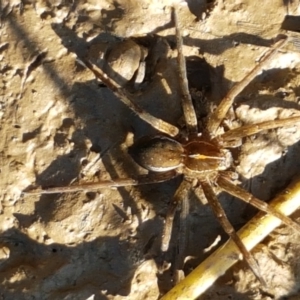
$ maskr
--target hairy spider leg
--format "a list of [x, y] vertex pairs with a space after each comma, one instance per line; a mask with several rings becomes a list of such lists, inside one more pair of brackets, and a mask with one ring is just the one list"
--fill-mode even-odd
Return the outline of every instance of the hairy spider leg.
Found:
[[28, 192], [24, 192], [24, 194], [35, 194], [33, 193], [42, 194], [48, 194], [63, 193], [83, 191], [89, 190], [97, 190], [102, 188], [113, 187], [119, 187], [139, 185], [149, 184], [163, 182], [171, 179], [179, 175], [177, 172], [173, 170], [161, 173], [148, 173], [150, 174], [136, 176], [135, 178], [119, 178], [115, 179], [89, 183], [82, 183], [77, 185], [58, 187], [51, 187], [40, 190], [32, 190]]
[[174, 219], [176, 212], [178, 206], [181, 205], [179, 229], [179, 237], [177, 243], [175, 244], [176, 248], [176, 256], [172, 264], [172, 269], [174, 272], [173, 277], [174, 283], [177, 283], [180, 279], [178, 275], [179, 270], [182, 270], [184, 265], [184, 254], [186, 249], [187, 239], [187, 226], [186, 219], [189, 212], [189, 203], [190, 193], [192, 185], [188, 180], [183, 179], [175, 194], [172, 199], [170, 203], [169, 203], [164, 225], [161, 245], [162, 257], [161, 256], [162, 261], [160, 267], [162, 272], [163, 271], [165, 260], [165, 254], [170, 250], [169, 247], [174, 225]]
[[235, 98], [263, 69], [274, 57], [278, 52], [278, 50], [284, 46], [287, 42], [288, 38], [286, 37], [281, 39], [274, 45], [273, 49], [269, 50], [265, 55], [258, 65], [253, 68], [251, 72], [246, 75], [242, 80], [234, 85], [227, 94], [222, 100], [216, 109], [209, 117], [208, 124], [207, 123], [208, 132], [212, 135], [210, 136], [215, 136], [218, 129], [222, 121], [225, 117], [229, 109], [232, 105]]
[[181, 99], [181, 103], [186, 124], [187, 128], [188, 135], [197, 135], [198, 131], [197, 120], [196, 114], [194, 109], [191, 96], [189, 91], [188, 84], [186, 67], [185, 58], [183, 54], [183, 44], [182, 37], [179, 26], [177, 13], [174, 7], [173, 13], [175, 24], [176, 35], [177, 55], [177, 62], [179, 74], [179, 83], [182, 95]]
[[191, 187], [191, 183], [186, 180], [182, 180], [182, 181], [171, 201], [168, 207], [165, 223], [163, 231], [163, 234], [161, 246], [161, 250], [162, 252], [166, 252], [168, 250], [172, 232], [174, 218], [178, 204], [182, 202], [184, 198], [188, 200]]
[[286, 225], [290, 227], [294, 230], [300, 234], [300, 225], [296, 222], [291, 219], [278, 211], [271, 206], [267, 203], [255, 197], [251, 194], [240, 187], [235, 185], [235, 184], [230, 181], [224, 176], [220, 175], [222, 176], [219, 176], [216, 182], [221, 188], [222, 189], [233, 196], [240, 199], [245, 202], [248, 203], [261, 211], [262, 211], [279, 219]]
[[266, 286], [266, 283], [262, 277], [259, 266], [254, 258], [251, 253], [247, 250], [245, 246], [237, 234], [235, 230], [229, 221], [224, 210], [221, 205], [212, 187], [212, 183], [207, 180], [201, 180], [201, 185], [203, 189], [204, 193], [213, 212], [220, 223], [224, 230], [234, 242], [241, 252], [241, 254], [256, 277], [258, 278], [262, 285]]
[[284, 119], [282, 119], [267, 121], [255, 124], [245, 125], [241, 127], [230, 130], [218, 136], [217, 135], [217, 139], [222, 143], [223, 142], [232, 142], [232, 141], [258, 133], [264, 130], [274, 129], [280, 127], [292, 126], [296, 123], [300, 123], [300, 116], [293, 116], [295, 117], [291, 117]]
[[144, 110], [138, 105], [133, 101], [128, 96], [123, 90], [120, 85], [116, 83], [113, 79], [109, 78], [106, 73], [86, 59], [80, 59], [84, 64], [87, 67], [93, 72], [96, 77], [110, 89], [111, 89], [116, 96], [127, 106], [143, 120], [159, 131], [167, 134], [173, 137], [179, 134], [179, 129], [175, 126], [168, 123], [160, 119], [153, 116]]

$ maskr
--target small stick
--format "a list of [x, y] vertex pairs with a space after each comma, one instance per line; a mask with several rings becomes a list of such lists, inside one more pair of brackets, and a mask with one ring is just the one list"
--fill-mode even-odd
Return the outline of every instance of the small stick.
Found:
[[[182, 281], [161, 298], [161, 300], [177, 300], [175, 299], [186, 300], [196, 299], [201, 295], [221, 276], [233, 265], [237, 262], [241, 252], [230, 238], [222, 247], [217, 250], [203, 262]], [[271, 232], [282, 223], [280, 220], [272, 216], [260, 212], [240, 230], [237, 233], [248, 250], [251, 250]], [[299, 208], [300, 204], [300, 178], [297, 178], [281, 193], [270, 202], [270, 205], [278, 211], [287, 216], [291, 214]]]

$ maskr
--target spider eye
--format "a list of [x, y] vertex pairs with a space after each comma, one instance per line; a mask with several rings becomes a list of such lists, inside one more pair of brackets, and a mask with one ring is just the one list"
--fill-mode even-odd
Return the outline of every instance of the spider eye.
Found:
[[129, 148], [129, 153], [136, 162], [137, 163], [144, 168], [150, 171], [159, 172], [163, 172], [168, 171], [174, 169], [178, 167], [182, 164], [184, 149], [180, 143], [170, 138], [163, 136], [155, 136], [153, 137], [149, 137], [143, 138], [135, 143], [132, 147]]

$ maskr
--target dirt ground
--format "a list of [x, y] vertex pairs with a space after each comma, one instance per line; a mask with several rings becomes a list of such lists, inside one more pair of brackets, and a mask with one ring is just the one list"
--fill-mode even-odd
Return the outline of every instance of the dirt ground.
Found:
[[[255, 65], [280, 33], [289, 34], [290, 41], [271, 63], [238, 97], [226, 120], [227, 128], [300, 114], [300, 52], [299, 33], [282, 31], [281, 25], [286, 15], [300, 15], [300, 1], [259, 0], [173, 1], [132, 0], [36, 1], [2, 0], [0, 8], [0, 131], [0, 200], [0, 293], [2, 299], [157, 299], [172, 287], [170, 274], [158, 275], [157, 263], [164, 220], [168, 204], [178, 185], [178, 180], [145, 186], [48, 195], [24, 194], [24, 190], [34, 186], [64, 186], [81, 182], [94, 182], [109, 178], [130, 177], [144, 172], [130, 157], [127, 151], [127, 134], [132, 132], [136, 138], [156, 132], [127, 108], [80, 63], [77, 57], [87, 57], [94, 63], [108, 60], [113, 50], [123, 49], [122, 40], [131, 38], [142, 55], [116, 60], [121, 75], [114, 78], [126, 81], [139, 67], [146, 66], [144, 80], [127, 83], [134, 99], [148, 112], [174, 125], [182, 125], [176, 62], [174, 31], [170, 6], [177, 5], [184, 42], [184, 54], [187, 59], [190, 84], [199, 90], [206, 89], [205, 97], [200, 97], [197, 113], [204, 123], [208, 111], [214, 108], [234, 83], [240, 81]], [[263, 289], [244, 263], [239, 262], [198, 299], [249, 299], [300, 299], [299, 235], [283, 225], [253, 250], [269, 289]], [[273, 130], [245, 139], [243, 145], [235, 150], [235, 163], [243, 187], [262, 200], [270, 200], [300, 173], [300, 123], [295, 126]], [[199, 203], [196, 192], [190, 202], [190, 212], [188, 219], [189, 233], [186, 254], [189, 258], [184, 269], [188, 273], [227, 239], [208, 207]], [[220, 193], [219, 198], [234, 226], [238, 229], [255, 214], [255, 210], [233, 198]], [[219, 235], [222, 241], [206, 251]], [[204, 67], [199, 58], [205, 58], [208, 65]], [[298, 212], [292, 217], [297, 220]]]

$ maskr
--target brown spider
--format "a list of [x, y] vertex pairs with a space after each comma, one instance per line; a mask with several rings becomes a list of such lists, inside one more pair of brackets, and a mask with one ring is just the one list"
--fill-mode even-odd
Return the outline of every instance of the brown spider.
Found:
[[182, 49], [182, 40], [178, 24], [176, 11], [174, 10], [178, 56], [177, 55], [180, 88], [182, 93], [182, 106], [186, 127], [186, 132], [180, 133], [177, 127], [168, 123], [149, 114], [132, 101], [128, 95], [114, 80], [110, 78], [100, 69], [85, 59], [81, 59], [87, 67], [94, 73], [97, 78], [109, 88], [132, 110], [142, 119], [158, 130], [159, 134], [145, 137], [135, 143], [129, 150], [134, 160], [141, 166], [150, 172], [146, 175], [142, 175], [135, 178], [130, 178], [111, 180], [65, 187], [49, 188], [41, 191], [42, 194], [59, 193], [96, 189], [107, 187], [116, 187], [146, 184], [165, 181], [183, 174], [183, 179], [169, 206], [166, 218], [161, 248], [162, 252], [168, 251], [173, 225], [173, 221], [178, 204], [189, 197], [189, 192], [195, 183], [202, 188], [203, 193], [217, 218], [225, 231], [235, 243], [241, 252], [245, 260], [258, 279], [265, 284], [256, 261], [249, 251], [245, 247], [227, 218], [217, 198], [213, 187], [217, 186], [228, 193], [252, 205], [262, 211], [279, 218], [282, 222], [300, 232], [300, 228], [298, 224], [235, 184], [232, 168], [232, 154], [227, 148], [235, 147], [240, 144], [242, 138], [255, 134], [261, 131], [286, 126], [291, 126], [300, 121], [299, 116], [278, 120], [262, 122], [254, 125], [246, 125], [239, 128], [230, 130], [224, 133], [219, 133], [219, 128], [235, 98], [262, 70], [273, 58], [281, 47], [286, 43], [286, 38], [279, 39], [274, 48], [270, 49], [261, 62], [240, 82], [235, 85], [221, 102], [215, 111], [209, 115], [207, 125], [203, 132], [199, 133], [196, 115], [188, 88], [185, 61]]

